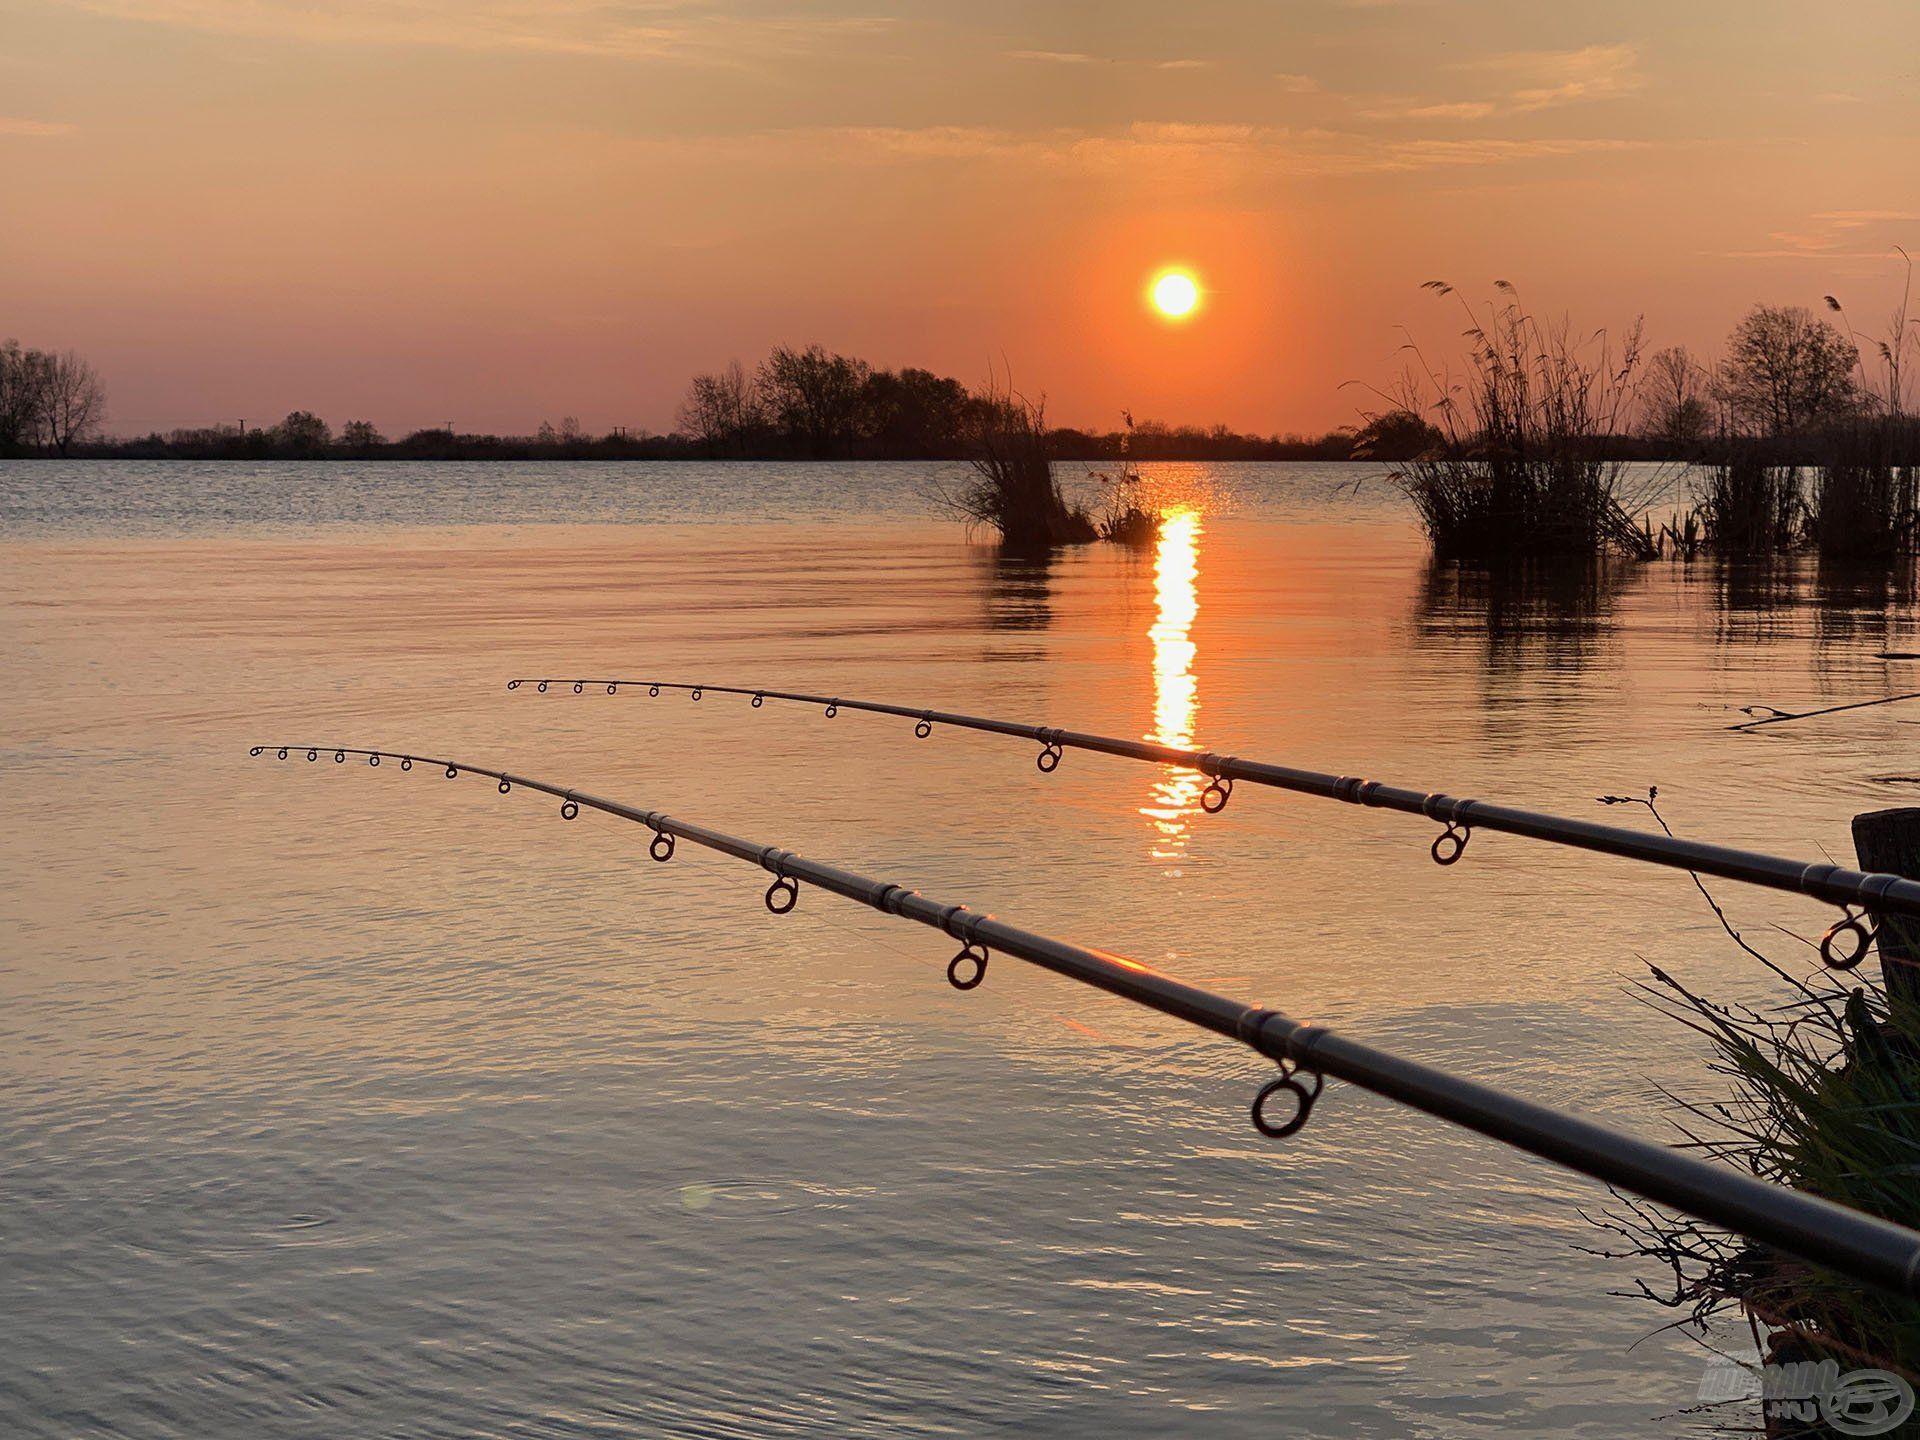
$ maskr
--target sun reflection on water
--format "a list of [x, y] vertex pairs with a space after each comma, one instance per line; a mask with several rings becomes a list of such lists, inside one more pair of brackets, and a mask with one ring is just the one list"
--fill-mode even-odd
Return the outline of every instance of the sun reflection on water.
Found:
[[[1190, 635], [1198, 610], [1197, 579], [1201, 518], [1197, 510], [1181, 506], [1166, 513], [1162, 519], [1155, 557], [1156, 619], [1148, 634], [1153, 644], [1154, 728], [1145, 738], [1154, 743], [1191, 748], [1198, 703], [1194, 664], [1197, 649]], [[1190, 819], [1198, 810], [1205, 779], [1195, 772], [1167, 767], [1153, 780], [1148, 802], [1139, 812], [1151, 822], [1154, 836], [1150, 853], [1154, 859], [1175, 860], [1183, 856]]]

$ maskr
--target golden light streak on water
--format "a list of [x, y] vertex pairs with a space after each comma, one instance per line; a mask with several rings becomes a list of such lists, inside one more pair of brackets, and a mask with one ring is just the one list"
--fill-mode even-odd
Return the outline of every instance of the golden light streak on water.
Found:
[[[1198, 556], [1203, 529], [1199, 510], [1181, 506], [1164, 514], [1155, 557], [1156, 619], [1148, 633], [1153, 644], [1154, 728], [1145, 738], [1158, 744], [1192, 747], [1198, 704], [1192, 627], [1198, 613]], [[1173, 861], [1184, 855], [1187, 832], [1206, 781], [1198, 773], [1167, 767], [1153, 780], [1148, 802], [1139, 812], [1150, 821], [1154, 834], [1149, 854], [1155, 859]]]

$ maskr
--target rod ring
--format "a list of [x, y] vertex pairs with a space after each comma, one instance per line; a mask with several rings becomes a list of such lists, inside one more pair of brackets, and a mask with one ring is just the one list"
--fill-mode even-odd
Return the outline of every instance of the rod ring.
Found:
[[563, 801], [560, 812], [562, 818], [569, 821], [575, 819], [579, 812], [579, 805], [570, 797]]
[[1036, 757], [1036, 765], [1042, 773], [1052, 773], [1060, 764], [1063, 752], [1057, 743], [1049, 742]]
[[657, 683], [649, 686], [648, 693], [650, 697], [658, 697], [660, 693], [660, 688]]
[[504, 794], [510, 793], [511, 789], [511, 782], [504, 777], [499, 780], [498, 787], [499, 793]]
[[838, 701], [834, 700], [827, 705], [824, 713], [826, 718], [835, 718], [838, 713]]
[[584, 686], [582, 681], [576, 681], [573, 685], [573, 694], [582, 694]]
[[460, 772], [457, 766], [451, 763], [447, 765], [445, 772], [445, 777], [449, 779], [457, 778]]
[[1438, 865], [1449, 866], [1455, 863], [1462, 857], [1471, 833], [1470, 829], [1460, 829], [1449, 823], [1446, 830], [1436, 837], [1430, 849], [1431, 856]]
[[344, 763], [346, 758], [344, 750], [336, 750], [334, 758], [335, 763]]
[[695, 702], [699, 702], [702, 698], [702, 691], [700, 687], [694, 687], [690, 693], [690, 699]]
[[932, 726], [930, 719], [923, 715], [917, 722], [914, 728], [916, 738], [925, 739], [931, 734]]
[[617, 683], [609, 683], [607, 686], [607, 695], [613, 695], [617, 693]]
[[381, 762], [381, 757], [377, 752], [369, 755], [368, 760], [370, 767], [377, 768]]
[[[1850, 970], [1858, 966], [1865, 957], [1877, 931], [1868, 929], [1860, 917], [1850, 913], [1825, 932], [1820, 941], [1821, 960], [1831, 969]], [[1853, 946], [1848, 953], [1837, 953], [1833, 944], [1841, 935], [1854, 936]]]
[[[1313, 1085], [1311, 1089], [1303, 1085], [1295, 1072], [1290, 1072], [1268, 1082], [1259, 1090], [1249, 1111], [1255, 1128], [1269, 1138], [1285, 1138], [1298, 1132], [1305, 1126], [1323, 1085], [1323, 1081], [1317, 1072], [1312, 1072]], [[1294, 1111], [1286, 1120], [1276, 1123], [1267, 1116], [1266, 1108], [1271, 1099], [1283, 1092], [1292, 1095]]]
[[798, 888], [796, 881], [784, 876], [779, 876], [769, 885], [764, 898], [767, 909], [777, 915], [783, 915], [792, 911], [797, 904]]
[[757, 692], [752, 697], [751, 702], [752, 708], [762, 708], [764, 703], [764, 697], [762, 693]]
[[287, 759], [288, 755], [288, 751], [287, 747], [283, 746], [277, 750], [277, 759], [283, 761]]
[[[987, 969], [989, 954], [985, 947], [969, 940], [949, 962], [947, 968], [947, 978], [955, 990], [966, 991], [976, 988], [983, 982]], [[961, 971], [963, 964], [971, 964], [971, 970], [966, 972]]]
[[549, 686], [549, 682], [545, 680], [541, 680], [537, 686], [538, 693], [547, 693]]
[[1232, 792], [1233, 782], [1232, 778], [1216, 776], [1202, 792], [1200, 798], [1201, 809], [1210, 814], [1217, 814], [1224, 810]]
[[506, 688], [510, 691], [516, 690], [522, 682], [517, 679], [511, 679], [506, 684]]
[[654, 861], [664, 863], [673, 857], [675, 846], [675, 836], [663, 830], [656, 831], [649, 846], [649, 854]]
[[400, 768], [404, 771], [410, 771], [413, 765], [412, 757], [403, 757]]
[[264, 747], [255, 745], [250, 749], [250, 755], [254, 757], [260, 756], [263, 752]]

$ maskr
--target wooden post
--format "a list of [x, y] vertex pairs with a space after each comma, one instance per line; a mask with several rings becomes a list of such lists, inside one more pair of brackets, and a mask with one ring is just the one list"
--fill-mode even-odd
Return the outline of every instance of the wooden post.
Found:
[[[1857, 857], [1863, 871], [1890, 873], [1906, 878], [1920, 878], [1920, 808], [1903, 807], [1856, 814], [1852, 825]], [[1871, 911], [1878, 928], [1877, 942], [1889, 997], [1900, 996], [1920, 1007], [1920, 919]]]

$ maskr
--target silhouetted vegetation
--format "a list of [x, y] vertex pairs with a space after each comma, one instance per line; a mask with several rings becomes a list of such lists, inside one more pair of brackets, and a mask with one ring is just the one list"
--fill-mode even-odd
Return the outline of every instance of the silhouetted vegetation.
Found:
[[[1733, 944], [1759, 962], [1794, 992], [1784, 1003], [1766, 1008], [1713, 1001], [1656, 966], [1638, 997], [1703, 1037], [1711, 1049], [1710, 1069], [1729, 1084], [1725, 1097], [1691, 1099], [1668, 1091], [1691, 1149], [1753, 1176], [1908, 1226], [1920, 1224], [1920, 1189], [1912, 1184], [1913, 1158], [1920, 1145], [1920, 1008], [1885, 978], [1899, 963], [1883, 938], [1881, 975], [1827, 970], [1805, 981], [1735, 931], [1703, 883], [1699, 890]], [[1910, 1377], [1920, 1374], [1920, 1306], [1615, 1191], [1616, 1206], [1595, 1221], [1628, 1243], [1611, 1257], [1652, 1263], [1657, 1279], [1635, 1279], [1640, 1293], [1704, 1333], [1714, 1317], [1728, 1313], [1752, 1329], [1768, 1364], [1835, 1359], [1844, 1370], [1870, 1365]], [[1644, 805], [1658, 817], [1655, 791], [1646, 797], [1606, 796], [1601, 803]], [[1768, 1425], [1767, 1434], [1828, 1435], [1835, 1430]], [[1881, 918], [1900, 937], [1898, 916]]]
[[0, 341], [0, 456], [40, 452], [66, 456], [98, 428], [105, 418], [106, 390], [98, 375], [86, 361], [73, 352], [56, 353], [24, 348], [16, 340]]
[[[1436, 416], [1440, 440], [1392, 470], [1392, 477], [1414, 504], [1439, 557], [1484, 563], [1532, 557], [1594, 555], [1612, 551], [1649, 559], [1654, 544], [1637, 518], [1641, 505], [1627, 492], [1624, 462], [1610, 454], [1610, 440], [1621, 432], [1635, 400], [1634, 382], [1639, 361], [1639, 327], [1630, 330], [1617, 354], [1605, 334], [1578, 336], [1565, 324], [1544, 324], [1524, 308], [1512, 286], [1499, 282], [1500, 299], [1479, 310], [1466, 304], [1468, 350], [1464, 375], [1434, 369], [1419, 354], [1392, 409], [1370, 423], [1428, 412]], [[1452, 297], [1453, 287], [1436, 280], [1425, 288]]]
[[1702, 547], [1732, 559], [1779, 553], [1796, 544], [1804, 529], [1806, 508], [1797, 466], [1777, 463], [1766, 442], [1742, 440], [1736, 437], [1722, 443], [1719, 454], [1708, 464], [1695, 513], [1701, 534]]
[[1098, 534], [1090, 516], [1066, 504], [1054, 476], [1043, 402], [1031, 401], [1009, 389], [991, 383], [974, 397], [970, 410], [971, 463], [975, 472], [974, 481], [944, 499], [971, 522], [996, 529], [1005, 547], [1023, 552], [1092, 541]]

